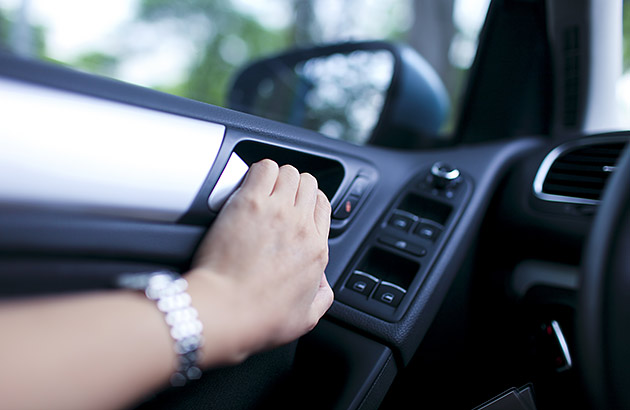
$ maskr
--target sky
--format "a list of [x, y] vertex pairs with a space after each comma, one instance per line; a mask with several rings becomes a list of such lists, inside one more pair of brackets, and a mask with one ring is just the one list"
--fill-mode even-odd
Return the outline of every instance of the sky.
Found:
[[[67, 57], [75, 55], [77, 50], [84, 50], [94, 45], [101, 46], [107, 46], [107, 37], [117, 25], [129, 21], [133, 18], [135, 1], [124, 0], [91, 1], [79, 0], [27, 0], [30, 19], [34, 22], [42, 25], [47, 28], [47, 41], [52, 53], [61, 57]], [[7, 9], [17, 9], [23, 0], [0, 0], [0, 7]]]

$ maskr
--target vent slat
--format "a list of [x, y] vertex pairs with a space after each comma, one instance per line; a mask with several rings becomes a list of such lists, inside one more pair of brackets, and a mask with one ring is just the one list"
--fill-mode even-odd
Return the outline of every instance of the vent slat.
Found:
[[561, 163], [557, 162], [551, 167], [550, 172], [563, 172], [567, 171], [573, 173], [603, 173], [603, 166], [613, 166], [615, 162], [608, 164], [609, 163], [603, 164], [591, 165], [581, 164]]
[[596, 176], [592, 176], [582, 175], [578, 176], [571, 174], [565, 174], [555, 173], [547, 178], [547, 182], [556, 182], [579, 183], [589, 183], [601, 185], [604, 185], [607, 180], [608, 175]]
[[557, 195], [571, 196], [572, 197], [590, 199], [598, 199], [601, 194], [601, 190], [597, 189], [590, 189], [582, 187], [569, 187], [562, 185], [553, 185], [549, 184], [551, 185], [546, 185], [546, 193]]
[[588, 164], [593, 163], [598, 164], [605, 163], [608, 165], [613, 165], [616, 161], [618, 157], [608, 156], [604, 157], [604, 156], [572, 155], [570, 154], [563, 158], [563, 163], [578, 163], [576, 164], [586, 163]]

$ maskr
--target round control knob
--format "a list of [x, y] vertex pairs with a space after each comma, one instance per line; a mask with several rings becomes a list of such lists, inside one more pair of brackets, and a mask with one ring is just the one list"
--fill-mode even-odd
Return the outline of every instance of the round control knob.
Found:
[[440, 161], [433, 164], [431, 168], [431, 184], [436, 188], [441, 189], [456, 182], [461, 175], [459, 170], [445, 163]]

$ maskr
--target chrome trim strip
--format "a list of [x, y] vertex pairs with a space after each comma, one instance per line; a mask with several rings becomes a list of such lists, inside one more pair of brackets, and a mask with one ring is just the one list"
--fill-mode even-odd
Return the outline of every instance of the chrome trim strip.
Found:
[[380, 279], [372, 275], [360, 270], [354, 270], [352, 274], [349, 276], [356, 275], [363, 276], [368, 278], [368, 279], [372, 280], [377, 283], [381, 282], [380, 281]]
[[552, 320], [551, 325], [557, 340], [560, 346], [566, 365], [556, 370], [559, 372], [573, 368], [572, 367], [572, 360], [566, 340], [559, 324], [556, 320]]
[[400, 291], [404, 294], [406, 294], [407, 290], [393, 283], [385, 281], [381, 281], [380, 284], [382, 285], [386, 285], [396, 289]]
[[[392, 217], [394, 215], [398, 215], [412, 219], [414, 223], [419, 221], [420, 217], [410, 212], [403, 210], [399, 209], [395, 209], [392, 213]], [[384, 223], [386, 224], [389, 222], [387, 221]]]
[[189, 209], [216, 158], [223, 140], [225, 126], [102, 99], [11, 80], [0, 78], [0, 111], [2, 115], [0, 126], [0, 205], [57, 208], [94, 214], [174, 222]]
[[238, 187], [243, 179], [249, 168], [248, 166], [236, 153], [232, 153], [214, 188], [208, 198], [208, 205], [211, 210], [215, 212], [218, 212], [229, 197]]
[[593, 145], [597, 145], [620, 142], [629, 142], [630, 136], [611, 136], [609, 137], [592, 137], [579, 139], [562, 144], [552, 150], [544, 159], [539, 167], [533, 183], [533, 187], [534, 195], [538, 198], [546, 201], [568, 203], [590, 205], [597, 205], [600, 201], [596, 200], [581, 198], [559, 195], [549, 194], [542, 192], [544, 182], [551, 167], [558, 157], [567, 152], [584, 146]]

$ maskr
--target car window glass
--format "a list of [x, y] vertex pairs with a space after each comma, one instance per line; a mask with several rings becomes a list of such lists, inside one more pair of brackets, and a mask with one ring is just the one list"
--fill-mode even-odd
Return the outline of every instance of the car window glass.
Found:
[[[43, 59], [217, 105], [224, 105], [228, 87], [236, 71], [249, 61], [293, 47], [352, 40], [382, 39], [406, 42], [418, 50], [430, 62], [440, 75], [450, 95], [452, 104], [451, 113], [457, 113], [467, 71], [476, 53], [477, 37], [485, 18], [490, 0], [269, 0], [262, 2], [254, 0], [111, 0], [100, 2], [77, 0], [0, 0], [0, 48], [26, 56]], [[455, 118], [451, 117], [442, 131], [447, 135], [453, 128]]]

